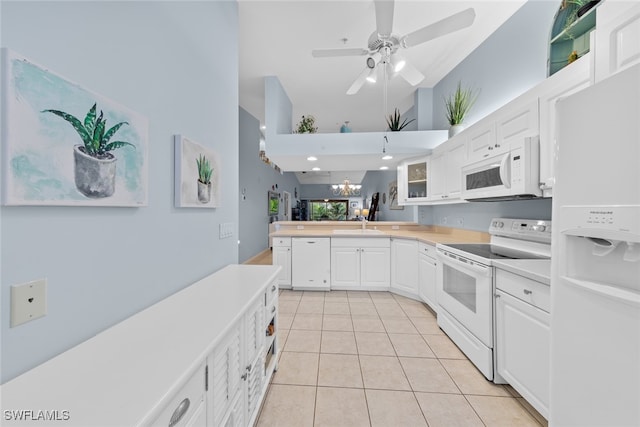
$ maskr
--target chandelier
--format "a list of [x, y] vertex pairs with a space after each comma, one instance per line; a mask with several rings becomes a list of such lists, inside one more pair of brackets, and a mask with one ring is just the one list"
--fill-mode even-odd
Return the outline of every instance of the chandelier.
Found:
[[361, 185], [355, 185], [351, 184], [349, 180], [345, 178], [343, 184], [336, 184], [332, 185], [333, 194], [337, 196], [360, 196]]

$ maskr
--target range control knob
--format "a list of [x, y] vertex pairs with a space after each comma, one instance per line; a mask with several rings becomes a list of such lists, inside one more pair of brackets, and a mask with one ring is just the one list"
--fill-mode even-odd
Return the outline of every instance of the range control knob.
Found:
[[534, 231], [540, 232], [544, 232], [546, 230], [546, 226], [542, 225], [534, 225], [530, 228]]
[[494, 221], [493, 224], [494, 227], [497, 228], [502, 228], [504, 225], [505, 224], [501, 221]]

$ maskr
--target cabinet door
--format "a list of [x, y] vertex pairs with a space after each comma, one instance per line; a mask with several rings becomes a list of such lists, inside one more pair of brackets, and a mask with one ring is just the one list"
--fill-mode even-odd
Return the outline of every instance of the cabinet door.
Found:
[[437, 314], [438, 310], [436, 296], [436, 261], [426, 255], [420, 254], [419, 257], [419, 294], [422, 300], [430, 306]]
[[520, 100], [511, 103], [502, 109], [497, 118], [497, 137], [493, 152], [494, 154], [508, 151], [512, 141], [520, 141], [526, 137], [539, 135], [539, 120], [538, 97], [528, 100]]
[[332, 288], [338, 289], [347, 287], [352, 288], [360, 286], [360, 248], [340, 247], [335, 247], [331, 249], [331, 278]]
[[241, 322], [239, 322], [232, 327], [230, 331], [216, 348], [213, 354], [211, 363], [209, 369], [211, 373], [210, 389], [213, 409], [212, 424], [217, 426], [223, 424], [223, 419], [230, 408], [234, 398], [240, 391], [242, 376], [245, 368], [242, 364], [241, 355]]
[[248, 422], [247, 425], [253, 425], [257, 415], [260, 404], [264, 382], [264, 356], [260, 352], [248, 367], [246, 374], [246, 393], [245, 398], [246, 406], [246, 414]]
[[466, 131], [468, 134], [468, 158], [470, 162], [478, 161], [489, 156], [493, 152], [496, 142], [496, 127], [495, 120], [490, 118], [486, 118], [475, 124]]
[[418, 243], [415, 241], [400, 239], [392, 239], [391, 246], [391, 287], [395, 289], [409, 294], [413, 296], [418, 296]]
[[361, 285], [368, 288], [373, 287], [388, 288], [390, 285], [390, 248], [383, 248], [363, 247], [360, 252], [361, 274]]
[[640, 62], [640, 5], [636, 2], [615, 2], [607, 1], [598, 6], [597, 13], [597, 29], [595, 39], [596, 48], [595, 67], [595, 79], [599, 81], [617, 72]]
[[548, 417], [549, 394], [550, 326], [550, 318], [549, 314], [532, 306], [497, 289], [496, 315], [497, 372], [534, 407], [545, 417]]
[[445, 172], [444, 170], [446, 187], [445, 192], [447, 199], [459, 199], [461, 194], [462, 182], [462, 175], [461, 171], [463, 166], [467, 161], [467, 148], [466, 139], [461, 139], [450, 146], [446, 153]]
[[430, 192], [428, 179], [430, 166], [428, 157], [422, 157], [414, 159], [405, 160], [398, 169], [398, 204], [402, 205], [421, 204], [428, 200], [429, 192]]
[[272, 264], [282, 266], [282, 269], [278, 277], [278, 283], [279, 287], [284, 288], [291, 288], [291, 247], [285, 247], [273, 246], [273, 253]]
[[430, 182], [430, 194], [429, 199], [433, 201], [439, 201], [445, 199], [447, 194], [446, 191], [446, 180], [447, 176], [446, 165], [446, 159], [448, 154], [445, 150], [438, 153], [434, 153], [430, 158], [430, 174], [429, 178]]
[[[262, 298], [260, 298], [253, 302], [245, 317], [245, 340], [246, 360], [251, 361], [255, 358], [257, 354], [262, 353], [265, 337], [264, 302]], [[249, 366], [244, 367], [249, 369]]]
[[555, 173], [554, 166], [557, 149], [557, 131], [556, 110], [557, 102], [564, 97], [579, 91], [589, 86], [591, 82], [590, 52], [584, 57], [559, 71], [542, 83], [539, 88], [540, 94], [540, 181], [543, 187], [543, 196], [548, 197], [552, 196], [552, 189], [555, 183]]

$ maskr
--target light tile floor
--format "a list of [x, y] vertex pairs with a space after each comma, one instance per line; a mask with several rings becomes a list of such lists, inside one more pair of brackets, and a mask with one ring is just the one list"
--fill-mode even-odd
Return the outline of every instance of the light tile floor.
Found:
[[274, 375], [257, 422], [258, 426], [279, 427], [326, 426], [332, 427], [383, 426], [447, 426], [547, 426], [546, 420], [509, 386], [496, 385], [486, 380], [449, 338], [438, 328], [434, 314], [423, 303], [386, 292], [353, 292], [349, 291], [309, 292], [283, 290], [280, 294], [279, 315], [279, 346], [281, 350], [278, 370]]

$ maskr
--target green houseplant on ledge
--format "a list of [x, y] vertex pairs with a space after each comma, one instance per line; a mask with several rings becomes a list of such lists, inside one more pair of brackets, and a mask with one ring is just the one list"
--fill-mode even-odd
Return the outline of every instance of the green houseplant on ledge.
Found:
[[404, 121], [400, 122], [401, 116], [399, 109], [395, 107], [394, 113], [389, 115], [386, 119], [387, 124], [390, 131], [400, 131], [413, 121], [415, 121], [415, 119], [408, 120], [404, 118]]
[[303, 115], [294, 132], [295, 133], [316, 133], [318, 129], [315, 125], [315, 118], [313, 115], [309, 115], [305, 116]]
[[467, 114], [477, 99], [477, 94], [470, 88], [463, 89], [460, 80], [455, 91], [449, 98], [445, 98], [446, 117], [448, 122], [451, 126], [449, 130], [449, 136], [450, 138], [464, 129], [464, 120]]

